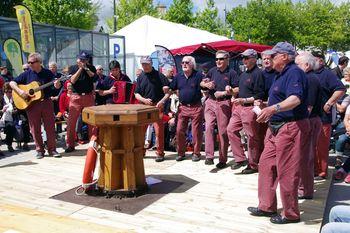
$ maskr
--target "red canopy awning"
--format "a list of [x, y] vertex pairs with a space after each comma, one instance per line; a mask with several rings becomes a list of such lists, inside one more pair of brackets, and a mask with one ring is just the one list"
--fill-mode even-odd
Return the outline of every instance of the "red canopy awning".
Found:
[[225, 40], [221, 41], [207, 43], [204, 43], [193, 45], [183, 47], [175, 49], [172, 49], [171, 51], [173, 55], [186, 55], [191, 54], [196, 51], [199, 50], [207, 50], [215, 52], [215, 51], [220, 50], [224, 50], [230, 52], [235, 52], [237, 53], [242, 52], [247, 49], [253, 49], [257, 51], [258, 52], [262, 52], [268, 49], [270, 49], [273, 47], [266, 45], [256, 44], [252, 43], [242, 42], [231, 40]]

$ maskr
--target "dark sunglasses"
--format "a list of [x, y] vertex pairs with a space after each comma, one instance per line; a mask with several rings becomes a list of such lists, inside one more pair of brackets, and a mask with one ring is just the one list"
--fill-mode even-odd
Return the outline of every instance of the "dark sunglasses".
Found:
[[22, 70], [26, 71], [30, 68], [25, 68]]
[[214, 60], [218, 61], [218, 60], [222, 61], [226, 59], [227, 58], [217, 58]]
[[34, 64], [38, 62], [39, 61], [34, 61], [32, 62], [28, 61], [28, 64]]
[[182, 61], [182, 64], [190, 64], [190, 62], [188, 61]]

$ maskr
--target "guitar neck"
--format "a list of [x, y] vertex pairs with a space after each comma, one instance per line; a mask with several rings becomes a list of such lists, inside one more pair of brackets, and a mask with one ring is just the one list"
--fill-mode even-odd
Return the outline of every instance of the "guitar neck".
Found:
[[53, 82], [65, 80], [70, 78], [72, 76], [70, 75], [63, 75], [59, 78], [54, 80], [40, 86], [34, 89], [34, 92], [40, 91], [46, 88], [47, 87], [51, 86], [53, 84], [55, 83]]

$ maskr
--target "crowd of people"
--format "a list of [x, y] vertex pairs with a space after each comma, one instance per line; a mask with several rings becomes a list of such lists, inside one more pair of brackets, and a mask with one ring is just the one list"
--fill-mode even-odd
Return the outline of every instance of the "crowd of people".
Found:
[[[241, 174], [258, 173], [258, 206], [247, 208], [251, 215], [270, 217], [271, 222], [277, 224], [295, 223], [300, 221], [300, 212], [298, 206], [298, 199], [312, 199], [314, 192], [314, 180], [322, 180], [327, 178], [328, 161], [332, 116], [337, 106], [346, 112], [344, 123], [346, 132], [336, 148], [339, 156], [343, 153], [345, 143], [350, 140], [349, 132], [350, 100], [348, 96], [340, 105], [338, 101], [346, 94], [346, 87], [350, 74], [347, 57], [341, 58], [337, 67], [332, 71], [325, 66], [325, 56], [320, 52], [296, 52], [295, 47], [286, 42], [279, 42], [271, 49], [261, 53], [263, 68], [258, 67], [258, 53], [250, 48], [240, 54], [246, 71], [239, 74], [230, 67], [230, 54], [222, 50], [215, 52], [215, 67], [198, 71], [195, 58], [191, 56], [183, 56], [181, 63], [182, 70], [173, 76], [173, 69], [163, 69], [164, 74], [154, 68], [150, 56], [142, 57], [140, 61], [142, 68], [137, 74], [134, 96], [140, 104], [155, 106], [159, 109], [160, 119], [147, 128], [155, 131], [156, 162], [162, 162], [165, 158], [164, 150], [176, 139], [175, 147], [177, 152], [176, 161], [180, 162], [185, 159], [189, 140], [192, 147], [192, 162], [201, 161], [203, 143], [205, 156], [204, 164], [210, 166], [214, 164], [214, 151], [218, 143], [219, 157], [215, 167], [219, 169], [227, 167], [229, 146], [234, 157], [233, 170], [243, 168]], [[78, 131], [76, 126], [83, 108], [90, 106], [115, 103], [114, 96], [118, 90], [116, 81], [132, 82], [122, 71], [118, 61], [110, 61], [108, 77], [104, 75], [102, 66], [93, 66], [91, 55], [83, 51], [77, 56], [77, 63], [64, 70], [68, 80], [64, 82], [57, 79], [63, 74], [57, 73], [57, 65], [51, 62], [48, 70], [42, 66], [42, 59], [39, 53], [30, 53], [24, 72], [14, 79], [2, 75], [4, 83], [3, 88], [2, 108], [6, 138], [9, 151], [13, 151], [12, 144], [14, 134], [8, 133], [9, 124], [19, 112], [27, 119], [31, 134], [34, 140], [38, 159], [44, 158], [46, 148], [49, 156], [61, 157], [56, 148], [55, 119], [69, 115], [67, 119], [66, 153], [74, 152]], [[15, 90], [23, 99], [31, 99], [31, 94], [20, 88], [20, 85], [27, 85], [36, 80], [42, 85], [51, 81], [53, 85], [44, 89], [42, 100], [32, 104], [24, 111], [16, 111], [10, 91]], [[337, 172], [336, 179], [344, 179], [350, 170], [349, 158]], [[279, 184], [283, 209], [278, 215], [276, 190]], [[46, 146], [42, 138], [42, 124], [46, 134]], [[151, 137], [146, 136], [146, 143], [151, 144]], [[246, 137], [246, 143], [242, 142], [242, 137]], [[25, 143], [27, 149], [28, 137]]]

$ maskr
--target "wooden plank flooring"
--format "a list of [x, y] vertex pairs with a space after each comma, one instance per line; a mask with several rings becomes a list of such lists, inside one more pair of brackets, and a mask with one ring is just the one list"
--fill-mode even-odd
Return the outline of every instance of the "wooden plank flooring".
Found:
[[[0, 232], [12, 231], [41, 233], [42, 232], [166, 232], [259, 232], [264, 233], [295, 232], [319, 232], [329, 185], [329, 180], [317, 183], [315, 196], [315, 200], [300, 201], [302, 223], [282, 226], [271, 224], [268, 218], [251, 217], [246, 209], [249, 206], [257, 206], [257, 174], [249, 175], [238, 175], [239, 171], [233, 171], [229, 168], [213, 173], [209, 172], [215, 167], [204, 165], [204, 160], [194, 164], [190, 159], [180, 162], [175, 162], [173, 153], [167, 153], [169, 158], [162, 163], [154, 163], [154, 152], [148, 152], [145, 161], [146, 175], [166, 175], [171, 179], [176, 180], [179, 175], [186, 177], [186, 184], [147, 207], [135, 215], [129, 215], [70, 203], [51, 199], [50, 197], [80, 185], [86, 151], [82, 150], [59, 159], [50, 157], [39, 160], [35, 159], [34, 152], [23, 152], [0, 159]], [[191, 178], [196, 184], [192, 187]], [[1, 146], [2, 150], [5, 151], [5, 147]], [[79, 147], [84, 149], [87, 145]]]

